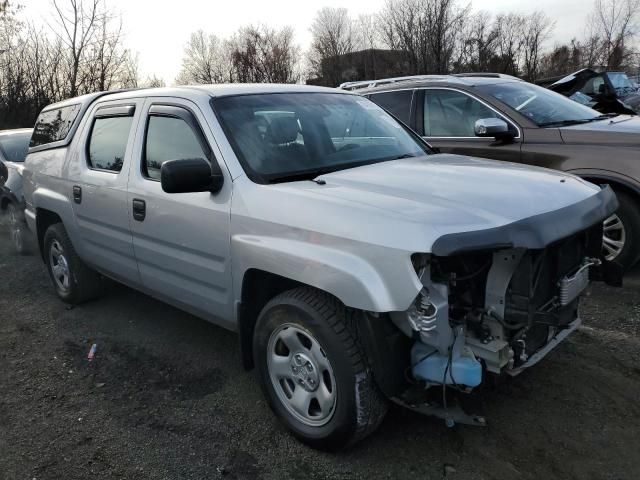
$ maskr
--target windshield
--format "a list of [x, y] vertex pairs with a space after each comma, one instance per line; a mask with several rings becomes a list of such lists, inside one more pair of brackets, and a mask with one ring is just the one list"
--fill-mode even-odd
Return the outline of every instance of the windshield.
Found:
[[16, 133], [5, 135], [0, 134], [0, 155], [6, 160], [12, 162], [24, 162], [29, 147], [29, 143], [31, 136], [31, 132], [27, 132], [25, 133]]
[[635, 89], [633, 85], [627, 75], [623, 72], [606, 72], [612, 85], [616, 91], [626, 91]]
[[356, 95], [327, 93], [283, 93], [233, 96], [213, 100], [214, 108], [231, 143], [247, 174], [252, 180], [262, 183], [314, 178], [320, 174], [367, 164], [396, 159], [423, 155], [429, 152], [427, 146], [379, 106], [365, 98]]
[[511, 82], [477, 86], [479, 90], [494, 97], [526, 117], [541, 127], [585, 122], [598, 118], [600, 113], [592, 109], [555, 92], [538, 86], [523, 82]]

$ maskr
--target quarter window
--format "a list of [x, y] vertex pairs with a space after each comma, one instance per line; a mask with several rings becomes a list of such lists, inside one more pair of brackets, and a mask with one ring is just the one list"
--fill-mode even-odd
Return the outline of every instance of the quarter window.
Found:
[[133, 117], [131, 116], [119, 116], [115, 117], [98, 117], [94, 121], [90, 136], [88, 148], [88, 161], [90, 168], [115, 172], [120, 172], [122, 168]]
[[410, 118], [410, 110], [413, 91], [411, 90], [401, 90], [399, 91], [387, 92], [369, 95], [371, 100], [395, 116], [400, 120], [409, 126]]
[[142, 164], [142, 172], [145, 177], [155, 180], [160, 180], [160, 170], [163, 163], [169, 160], [177, 160], [201, 158], [207, 160], [208, 156], [201, 144], [197, 135], [188, 123], [180, 118], [164, 116], [150, 116], [148, 122], [145, 149]]
[[454, 90], [430, 90], [425, 90], [424, 107], [424, 135], [432, 137], [475, 137], [475, 122], [480, 119], [487, 118], [501, 118], [494, 111], [470, 96]]
[[41, 113], [37, 119], [29, 146], [35, 147], [64, 140], [68, 134], [77, 116], [80, 109], [80, 105], [71, 105], [65, 107], [50, 109]]

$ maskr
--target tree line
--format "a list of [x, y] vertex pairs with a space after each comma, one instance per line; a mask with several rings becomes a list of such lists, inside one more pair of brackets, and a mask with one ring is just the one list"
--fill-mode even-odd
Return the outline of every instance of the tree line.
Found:
[[[601, 66], [611, 69], [638, 67], [640, 55], [632, 50], [640, 21], [640, 0], [594, 0], [583, 37], [545, 50], [556, 24], [545, 12], [493, 14], [483, 11], [473, 12], [470, 5], [457, 0], [387, 0], [380, 12], [352, 17], [346, 8], [320, 8], [311, 25], [311, 43], [306, 53], [295, 43], [293, 27], [272, 28], [266, 25], [246, 25], [227, 38], [202, 30], [192, 33], [185, 47], [180, 71], [174, 82], [178, 84], [201, 84], [231, 82], [270, 82], [287, 83], [306, 82], [332, 86], [348, 81], [403, 75], [488, 71], [516, 75], [531, 81], [547, 76], [564, 74], [585, 67]], [[163, 86], [165, 81], [154, 76], [140, 79], [137, 55], [126, 47], [122, 18], [108, 7], [107, 0], [51, 0], [53, 15], [45, 26], [38, 27], [22, 18], [18, 0], [0, 0], [0, 128], [32, 125], [39, 110], [49, 103], [93, 91], [146, 86]]]
[[[439, 74], [470, 72], [491, 72], [511, 74], [533, 82], [541, 77], [568, 73], [579, 68], [599, 66], [609, 69], [639, 68], [640, 54], [632, 48], [640, 21], [640, 0], [595, 0], [587, 21], [584, 38], [571, 40], [568, 44], [556, 45], [548, 51], [544, 48], [555, 29], [555, 22], [541, 10], [526, 14], [509, 13], [493, 15], [485, 11], [473, 12], [470, 4], [464, 4], [457, 0], [387, 0], [380, 13], [352, 18], [346, 8], [323, 8], [317, 13], [311, 28], [313, 38], [308, 56], [310, 75], [323, 84], [334, 86], [345, 81], [359, 80], [363, 73], [354, 67], [354, 53], [360, 52], [359, 60], [369, 66], [369, 78], [392, 75]], [[365, 55], [388, 50], [396, 52], [396, 63], [386, 62], [382, 73], [376, 70], [375, 57], [367, 59]]]

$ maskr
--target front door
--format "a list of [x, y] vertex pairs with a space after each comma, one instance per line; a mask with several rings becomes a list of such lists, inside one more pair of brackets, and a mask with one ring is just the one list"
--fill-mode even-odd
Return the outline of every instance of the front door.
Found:
[[[416, 102], [416, 123], [417, 131], [433, 146], [439, 148], [442, 153], [449, 153], [516, 162], [520, 162], [521, 133], [512, 122], [483, 102], [463, 91], [447, 88], [429, 88], [418, 90], [414, 97]], [[509, 126], [514, 131], [515, 139], [507, 141], [497, 141], [493, 138], [476, 137], [475, 132], [475, 121], [484, 118], [499, 118], [506, 121]]]
[[143, 286], [152, 295], [205, 318], [218, 322], [232, 318], [230, 247], [230, 214], [231, 182], [228, 172], [222, 163], [225, 182], [222, 190], [214, 195], [208, 192], [171, 194], [164, 192], [160, 183], [161, 165], [168, 160], [203, 158], [210, 162], [220, 161], [221, 157], [202, 113], [194, 103], [178, 98], [152, 98], [147, 101], [134, 155], [135, 159], [129, 176], [128, 193], [128, 205], [132, 218], [133, 244]]

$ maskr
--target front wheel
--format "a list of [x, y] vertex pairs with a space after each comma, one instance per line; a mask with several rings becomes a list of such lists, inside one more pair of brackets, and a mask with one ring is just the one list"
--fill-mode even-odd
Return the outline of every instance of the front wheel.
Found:
[[273, 411], [293, 434], [312, 447], [328, 450], [337, 450], [354, 444], [376, 429], [386, 413], [386, 402], [374, 381], [354, 325], [354, 313], [345, 308], [339, 301], [327, 294], [310, 288], [299, 288], [283, 293], [272, 300], [263, 308], [256, 325], [253, 349], [262, 388]]
[[603, 242], [603, 255], [606, 261], [614, 261], [623, 266], [626, 271], [635, 264], [640, 256], [640, 214], [637, 203], [634, 199], [624, 192], [616, 191], [616, 195], [619, 202], [619, 207], [617, 211], [604, 221]]

